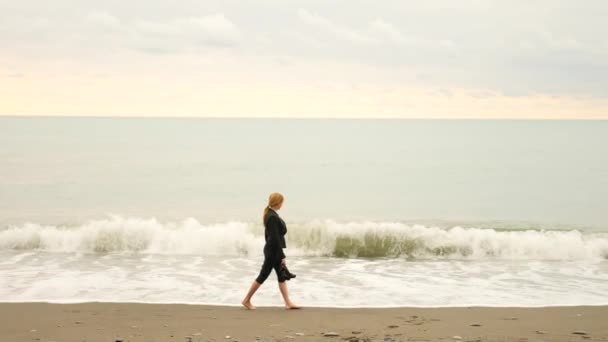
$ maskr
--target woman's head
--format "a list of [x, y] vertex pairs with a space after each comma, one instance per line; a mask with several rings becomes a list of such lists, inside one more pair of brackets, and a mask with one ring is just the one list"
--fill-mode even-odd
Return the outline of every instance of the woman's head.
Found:
[[280, 209], [282, 205], [284, 199], [283, 195], [277, 192], [275, 192], [270, 194], [268, 202], [268, 206], [274, 209]]
[[264, 208], [263, 215], [263, 222], [267, 214], [270, 207], [276, 210], [280, 209], [283, 203], [284, 198], [283, 195], [277, 192], [272, 192], [269, 197], [267, 206]]

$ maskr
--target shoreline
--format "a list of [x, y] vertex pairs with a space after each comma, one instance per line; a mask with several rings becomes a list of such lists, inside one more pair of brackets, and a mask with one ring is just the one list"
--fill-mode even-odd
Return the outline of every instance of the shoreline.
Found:
[[[115, 302], [57, 303], [39, 302], [0, 302], [0, 341], [90, 341], [193, 341], [352, 341], [531, 341], [608, 341], [608, 305], [529, 307], [414, 307], [348, 308], [306, 307], [301, 310], [287, 310], [274, 306], [263, 306], [252, 312], [240, 306], [185, 304], [171, 304]], [[330, 337], [322, 334], [335, 331], [340, 336]]]
[[[608, 307], [608, 303], [602, 303], [600, 304], [572, 304], [538, 305], [491, 305], [481, 304], [459, 305], [441, 306], [443, 305], [419, 305], [383, 306], [328, 306], [318, 305], [306, 306], [307, 309], [365, 310], [394, 309], [527, 309], [574, 308], [581, 308]], [[0, 300], [0, 306], [6, 304], [48, 304], [67, 305], [90, 304], [131, 304], [154, 305], [181, 305], [196, 306], [212, 308], [241, 308], [243, 304], [229, 304], [213, 303], [191, 302], [153, 302], [131, 301], [46, 301], [42, 300], [30, 301], [4, 301]], [[278, 308], [283, 308], [283, 305], [256, 305], [256, 307], [269, 309]]]

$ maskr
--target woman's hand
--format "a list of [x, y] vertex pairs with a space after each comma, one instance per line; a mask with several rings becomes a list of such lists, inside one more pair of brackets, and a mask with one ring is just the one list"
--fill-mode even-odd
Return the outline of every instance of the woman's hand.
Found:
[[286, 263], [286, 259], [282, 259], [281, 262], [281, 264], [285, 264]]

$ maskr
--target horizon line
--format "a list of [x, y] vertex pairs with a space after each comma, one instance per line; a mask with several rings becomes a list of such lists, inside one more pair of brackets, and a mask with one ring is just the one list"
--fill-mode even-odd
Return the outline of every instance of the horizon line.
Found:
[[452, 118], [444, 117], [354, 117], [303, 117], [299, 116], [293, 117], [285, 117], [263, 116], [256, 117], [238, 116], [185, 116], [181, 115], [175, 116], [156, 115], [152, 116], [124, 115], [83, 115], [31, 114], [0, 114], [0, 118], [93, 118], [136, 119], [205, 119], [220, 120], [224, 119], [229, 120], [242, 120], [246, 119], [255, 120], [261, 119], [300, 120], [438, 120], [464, 120], [495, 121], [593, 121], [608, 121], [608, 118], [528, 118], [524, 117], [504, 118], [463, 117], [456, 117]]

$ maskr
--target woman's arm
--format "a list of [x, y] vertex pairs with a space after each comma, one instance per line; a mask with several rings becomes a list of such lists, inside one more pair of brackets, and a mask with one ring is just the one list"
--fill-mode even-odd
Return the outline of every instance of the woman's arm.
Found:
[[268, 218], [267, 226], [268, 226], [269, 239], [268, 243], [270, 252], [274, 259], [284, 259], [285, 257], [284, 253], [282, 249], [280, 237], [280, 223], [277, 217], [273, 216]]

